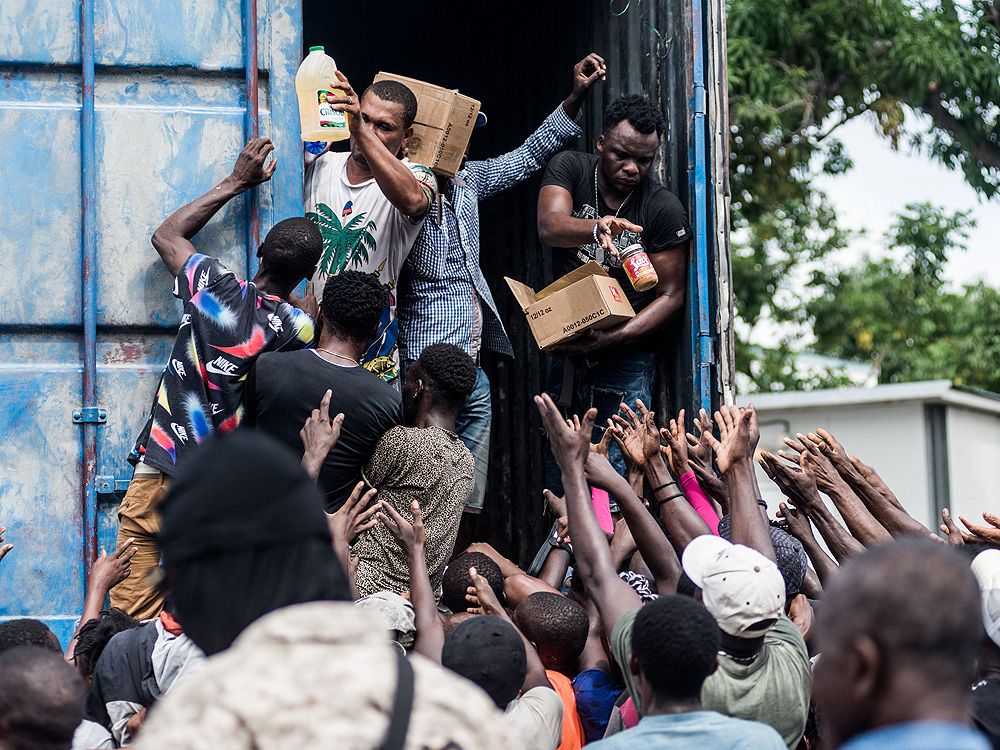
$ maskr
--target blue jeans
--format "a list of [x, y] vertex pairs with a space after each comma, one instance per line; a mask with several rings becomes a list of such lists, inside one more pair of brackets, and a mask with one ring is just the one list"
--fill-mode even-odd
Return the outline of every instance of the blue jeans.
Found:
[[478, 367], [475, 386], [457, 416], [456, 431], [463, 443], [468, 447], [474, 458], [476, 479], [474, 490], [465, 507], [465, 512], [478, 513], [482, 511], [486, 492], [489, 462], [491, 421], [492, 416], [490, 383], [484, 371]]
[[[651, 404], [651, 392], [655, 366], [655, 353], [642, 351], [616, 354], [591, 360], [580, 359], [575, 361], [572, 385], [573, 391], [566, 400], [561, 398], [564, 383], [565, 359], [553, 358], [547, 391], [568, 418], [574, 414], [582, 416], [592, 406], [598, 410], [591, 441], [598, 443], [606, 427], [608, 419], [619, 411], [619, 404], [624, 402], [634, 409], [635, 400], [640, 398], [647, 407]], [[545, 457], [545, 474], [547, 488], [558, 495], [563, 494], [560, 470], [546, 440]], [[626, 472], [626, 462], [617, 445], [613, 441], [609, 450], [609, 459], [617, 471], [624, 476]], [[567, 408], [561, 401], [569, 401]]]

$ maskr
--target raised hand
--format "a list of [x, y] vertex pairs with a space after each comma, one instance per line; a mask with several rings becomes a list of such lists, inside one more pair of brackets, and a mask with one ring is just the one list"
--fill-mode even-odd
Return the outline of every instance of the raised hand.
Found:
[[348, 124], [351, 134], [355, 134], [362, 124], [360, 99], [347, 78], [340, 70], [336, 71], [337, 80], [330, 83], [331, 89], [338, 89], [344, 92], [343, 96], [328, 97], [327, 101], [331, 104], [332, 110], [343, 112], [348, 116]]
[[941, 515], [943, 523], [939, 527], [940, 531], [946, 534], [948, 543], [957, 546], [961, 546], [965, 544], [962, 532], [954, 521], [948, 508], [941, 509]]
[[573, 71], [573, 83], [571, 97], [578, 99], [584, 98], [597, 80], [606, 80], [606, 74], [607, 68], [604, 59], [596, 53], [591, 53], [575, 65]]
[[614, 437], [625, 457], [637, 467], [644, 470], [648, 462], [661, 452], [660, 435], [655, 423], [655, 416], [653, 412], [648, 411], [641, 400], [636, 400], [637, 415], [628, 405], [621, 403], [620, 410], [625, 413], [626, 417], [617, 414], [612, 417], [615, 426]]
[[339, 438], [345, 414], [339, 413], [331, 420], [329, 416], [329, 408], [332, 397], [332, 391], [328, 389], [325, 393], [318, 409], [314, 409], [300, 432], [300, 437], [303, 443], [304, 449], [302, 465], [314, 480], [318, 477], [323, 464], [329, 452], [334, 446]]
[[804, 510], [791, 507], [782, 501], [777, 512], [778, 526], [800, 541], [806, 540], [806, 541], [815, 539], [810, 521]]
[[255, 138], [248, 142], [239, 155], [232, 171], [231, 177], [243, 190], [248, 189], [270, 180], [276, 168], [277, 162], [277, 157], [269, 165], [265, 166], [269, 155], [276, 149], [270, 139], [264, 138]]
[[466, 600], [474, 605], [468, 611], [482, 615], [491, 615], [498, 616], [508, 621], [510, 619], [488, 581], [478, 573], [475, 567], [471, 567], [469, 571], [473, 585], [467, 588]]
[[595, 408], [589, 409], [581, 421], [580, 429], [577, 430], [563, 419], [557, 407], [548, 394], [543, 394], [533, 397], [548, 435], [553, 454], [562, 471], [567, 472], [575, 470], [583, 471], [585, 461], [590, 451], [590, 437], [597, 412]]
[[6, 532], [6, 527], [0, 527], [0, 562], [4, 558], [6, 554], [10, 552], [14, 547], [14, 545], [10, 543], [4, 543], [4, 535]]
[[385, 526], [400, 545], [409, 552], [418, 547], [423, 548], [426, 543], [426, 535], [422, 518], [422, 512], [418, 501], [415, 500], [411, 502], [412, 523], [408, 521], [391, 505], [383, 501], [379, 501], [377, 505], [377, 518]]
[[134, 538], [128, 538], [109, 556], [103, 550], [91, 568], [87, 583], [88, 588], [105, 594], [118, 584], [128, 578], [131, 572], [131, 560], [138, 550], [133, 544]]
[[706, 439], [714, 451], [719, 469], [724, 475], [740, 461], [746, 459], [751, 455], [755, 446], [751, 437], [756, 427], [756, 414], [752, 406], [742, 410], [735, 406], [723, 406], [715, 415], [716, 422], [719, 426], [721, 439], [716, 439], [711, 433], [706, 433]]
[[699, 464], [703, 469], [712, 470], [713, 450], [705, 438], [706, 433], [712, 434], [713, 427], [710, 418], [705, 410], [701, 408], [699, 416], [692, 421], [693, 425], [698, 431], [698, 437], [691, 433], [686, 433], [688, 457], [693, 469]]
[[[809, 468], [799, 464], [792, 464], [781, 461], [775, 455], [765, 451], [760, 454], [759, 461], [760, 465], [771, 480], [789, 497], [799, 505], [807, 507], [820, 500], [815, 476]], [[789, 455], [781, 450], [780, 455], [788, 461], [792, 460]]]
[[377, 490], [373, 488], [365, 492], [366, 483], [358, 482], [348, 499], [341, 508], [332, 514], [327, 514], [331, 535], [335, 544], [341, 551], [348, 548], [356, 536], [374, 526], [379, 520], [373, 516], [380, 510], [379, 503], [368, 507], [371, 500], [377, 495]]
[[982, 515], [984, 520], [990, 525], [986, 526], [972, 523], [963, 516], [959, 517], [961, 521], [975, 537], [978, 537], [978, 541], [993, 545], [1000, 545], [1000, 517], [984, 511]]
[[826, 453], [821, 450], [818, 444], [801, 434], [796, 434], [797, 439], [804, 447], [804, 452], [800, 456], [800, 465], [804, 468], [808, 466], [815, 477], [818, 488], [822, 491], [828, 493], [836, 490], [844, 485], [844, 480]]
[[[606, 456], [608, 455], [608, 448], [613, 436], [613, 426], [610, 420], [608, 420], [608, 427], [603, 432], [599, 443], [590, 443], [590, 453], [600, 453]], [[582, 431], [582, 424], [578, 415], [573, 415], [572, 419], [567, 419], [567, 424], [576, 432]]]
[[676, 419], [671, 419], [667, 428], [661, 429], [660, 434], [666, 441], [669, 448], [669, 459], [671, 463], [671, 469], [676, 477], [680, 477], [691, 470], [689, 459], [689, 443], [687, 434], [685, 430], [685, 410], [681, 409]]

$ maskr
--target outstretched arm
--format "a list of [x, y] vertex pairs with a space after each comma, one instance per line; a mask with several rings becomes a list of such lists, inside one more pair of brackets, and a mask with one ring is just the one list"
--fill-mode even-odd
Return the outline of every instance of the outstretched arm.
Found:
[[743, 409], [733, 406], [723, 406], [715, 415], [716, 422], [719, 426], [721, 441], [712, 436], [706, 438], [716, 452], [716, 459], [727, 485], [731, 508], [731, 539], [733, 543], [753, 548], [771, 560], [777, 561], [766, 517], [758, 503], [760, 498], [751, 458], [759, 438], [756, 413], [752, 406]]
[[275, 149], [269, 138], [258, 138], [249, 141], [238, 157], [232, 173], [210, 191], [170, 215], [154, 232], [151, 242], [172, 276], [176, 276], [196, 250], [190, 241], [220, 209], [225, 204], [234, 197], [253, 187], [269, 180], [274, 173], [277, 163], [276, 158], [268, 167], [264, 166], [269, 154]]
[[473, 567], [469, 571], [473, 585], [469, 587], [466, 599], [475, 606], [471, 611], [479, 614], [497, 616], [512, 626], [521, 638], [525, 648], [527, 665], [526, 675], [522, 688], [522, 693], [537, 687], [553, 688], [546, 674], [544, 666], [534, 646], [523, 634], [500, 603], [487, 580]]
[[94, 563], [87, 579], [86, 596], [79, 623], [65, 653], [65, 659], [69, 662], [73, 661], [80, 628], [89, 621], [99, 617], [108, 594], [112, 588], [130, 576], [130, 563], [137, 550], [133, 545], [134, 539], [128, 537], [110, 556], [103, 552]]
[[584, 417], [579, 432], [568, 425], [549, 395], [543, 394], [534, 398], [549, 437], [553, 453], [561, 469], [570, 528], [577, 566], [575, 570], [582, 576], [586, 590], [596, 605], [608, 638], [622, 614], [641, 606], [640, 598], [618, 575], [614, 568], [608, 543], [594, 513], [585, 476], [585, 462], [590, 451], [589, 439], [597, 411], [591, 408]]
[[426, 537], [419, 502], [415, 500], [410, 504], [414, 522], [409, 522], [390, 504], [380, 501], [378, 518], [407, 553], [410, 581], [410, 600], [415, 612], [416, 637], [415, 651], [439, 664], [445, 638], [444, 631], [437, 610], [425, 558]]
[[782, 502], [777, 513], [782, 528], [795, 538], [799, 540], [813, 564], [821, 584], [825, 585], [830, 581], [837, 571], [839, 566], [822, 548], [813, 533], [809, 518], [805, 510], [792, 508]]
[[[931, 535], [931, 531], [907, 513], [890, 492], [891, 500], [863, 476], [842, 445], [826, 430], [818, 429], [816, 434], [810, 433], [807, 437], [808, 441], [807, 448], [821, 452], [828, 458], [838, 473], [855, 494], [859, 497], [873, 517], [892, 535], [912, 534]], [[879, 482], [888, 490], [879, 478]]]

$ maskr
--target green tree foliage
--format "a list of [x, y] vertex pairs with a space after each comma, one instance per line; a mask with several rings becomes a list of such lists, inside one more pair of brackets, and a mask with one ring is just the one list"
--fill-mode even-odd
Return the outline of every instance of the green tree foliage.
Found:
[[967, 213], [948, 214], [928, 204], [916, 204], [907, 206], [888, 235], [889, 252], [883, 258], [865, 258], [858, 264], [839, 270], [818, 272], [813, 283], [817, 293], [805, 306], [819, 350], [839, 357], [871, 361], [878, 371], [881, 383], [946, 378], [971, 386], [1000, 391], [1000, 331], [995, 323], [1000, 309], [1000, 291], [979, 282], [957, 290], [947, 289], [942, 274], [950, 251], [962, 248], [972, 223]]
[[[733, 193], [733, 274], [741, 334], [737, 343], [737, 368], [751, 375], [758, 388], [802, 387], [788, 364], [796, 342], [787, 340], [765, 353], [747, 344], [762, 316], [779, 323], [809, 324], [813, 314], [789, 288], [803, 283], [849, 241], [825, 195], [812, 182], [817, 173], [842, 174], [853, 166], [836, 136], [839, 126], [864, 113], [872, 113], [880, 131], [894, 147], [909, 145], [963, 173], [968, 183], [987, 198], [1000, 194], [1000, 0], [983, 0], [962, 4], [946, 0], [729, 0], [728, 12], [731, 143], [731, 181]], [[849, 348], [826, 347], [830, 340], [817, 336], [820, 351], [833, 354]], [[883, 367], [884, 377], [909, 378], [907, 374]]]

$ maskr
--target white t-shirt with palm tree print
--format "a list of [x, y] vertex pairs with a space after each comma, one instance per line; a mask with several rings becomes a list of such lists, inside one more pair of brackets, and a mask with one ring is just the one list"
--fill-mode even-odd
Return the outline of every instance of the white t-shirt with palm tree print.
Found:
[[[356, 185], [348, 182], [346, 170], [350, 152], [329, 152], [319, 157], [306, 171], [304, 208], [306, 217], [317, 223], [323, 238], [323, 254], [316, 274], [311, 281], [311, 289], [320, 301], [326, 279], [345, 270], [357, 270], [373, 274], [387, 290], [389, 304], [375, 339], [362, 360], [364, 366], [390, 383], [399, 378], [397, 341], [396, 298], [398, 276], [421, 229], [423, 219], [414, 220], [406, 216], [390, 203], [373, 178]], [[415, 179], [426, 189], [432, 206], [437, 187], [435, 176], [429, 168], [404, 159]]]

